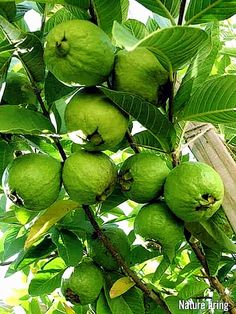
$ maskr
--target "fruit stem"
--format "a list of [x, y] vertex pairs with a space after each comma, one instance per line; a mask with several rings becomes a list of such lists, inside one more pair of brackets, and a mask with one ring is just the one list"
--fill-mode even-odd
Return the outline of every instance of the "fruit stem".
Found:
[[228, 312], [231, 314], [236, 314], [236, 305], [234, 302], [226, 292], [224, 287], [217, 277], [211, 276], [210, 273], [206, 258], [202, 250], [197, 242], [191, 242], [190, 239], [191, 235], [185, 228], [185, 234], [188, 242], [192, 249], [202, 266], [204, 270], [204, 274], [208, 280], [212, 288], [216, 290], [222, 300], [229, 305], [230, 308]]
[[92, 211], [88, 205], [82, 205], [83, 208], [96, 233], [98, 237], [103, 243], [104, 245], [109, 251], [118, 264], [123, 270], [125, 274], [129, 276], [135, 283], [138, 288], [139, 288], [148, 296], [159, 305], [160, 305], [165, 312], [166, 313], [171, 314], [170, 309], [169, 311], [168, 307], [160, 293], [148, 288], [137, 275], [134, 271], [131, 270], [123, 259], [120, 255], [116, 250], [110, 241], [105, 235], [100, 228], [94, 217], [94, 215]]

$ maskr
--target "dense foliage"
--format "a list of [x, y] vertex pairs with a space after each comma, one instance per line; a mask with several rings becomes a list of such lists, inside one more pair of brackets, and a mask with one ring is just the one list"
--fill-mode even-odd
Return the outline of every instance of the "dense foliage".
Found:
[[[26, 313], [108, 314], [215, 313], [236, 313], [236, 279], [235, 266], [236, 240], [235, 236], [236, 224], [228, 214], [236, 209], [226, 207], [223, 197], [233, 198], [227, 186], [233, 183], [227, 181], [227, 164], [220, 175], [214, 169], [198, 161], [189, 148], [202, 134], [197, 133], [189, 140], [187, 135], [191, 122], [200, 133], [202, 125], [214, 130], [217, 137], [221, 139], [232, 160], [236, 160], [236, 96], [235, 1], [220, 0], [172, 0], [139, 0], [135, 1], [150, 11], [150, 16], [145, 23], [128, 17], [130, 0], [43, 0], [41, 1], [0, 1], [0, 176], [3, 180], [0, 184], [0, 267], [7, 267], [5, 278], [21, 274], [25, 289], [12, 291], [12, 295], [1, 302], [0, 313], [15, 313], [17, 305]], [[25, 18], [32, 9], [42, 18], [39, 29], [31, 32]], [[200, 160], [212, 165], [211, 160]]]

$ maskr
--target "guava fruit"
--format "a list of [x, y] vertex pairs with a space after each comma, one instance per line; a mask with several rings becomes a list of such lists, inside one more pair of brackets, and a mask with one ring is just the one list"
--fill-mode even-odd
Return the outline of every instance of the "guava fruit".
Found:
[[197, 162], [192, 162], [184, 162], [172, 170], [167, 177], [164, 187], [164, 197], [167, 204], [176, 216], [187, 222], [206, 220], [212, 216], [219, 208], [223, 201], [224, 193], [224, 186], [220, 176], [214, 169], [205, 163]]
[[53, 158], [47, 155], [30, 153], [30, 154], [23, 155], [13, 160], [5, 170], [3, 176], [3, 184], [4, 192], [12, 202], [19, 206], [23, 206], [28, 209], [35, 210], [40, 210], [45, 209], [51, 205], [58, 197], [61, 187], [61, 163]]
[[27, 104], [35, 104], [36, 102], [36, 97], [34, 93], [33, 89], [27, 76], [21, 73], [11, 72], [9, 72], [7, 76], [6, 83], [6, 85], [3, 96], [3, 101], [8, 104], [12, 105]]
[[159, 91], [161, 86], [166, 84], [168, 80], [169, 74], [164, 68], [158, 60], [153, 53], [146, 48], [142, 47], [139, 47], [132, 51], [128, 51], [124, 50], [118, 52], [116, 56], [115, 61], [113, 80], [114, 89], [120, 91], [129, 92], [140, 96], [149, 102], [156, 104], [158, 103]]
[[128, 127], [128, 120], [112, 103], [104, 94], [96, 90], [94, 91], [88, 91], [84, 90], [83, 92], [79, 92], [71, 99], [66, 108], [65, 115], [65, 121], [68, 133], [71, 140], [78, 144], [81, 144], [86, 150], [93, 151], [99, 151], [113, 148], [115, 146], [121, 142]]
[[106, 80], [112, 70], [114, 61], [114, 49], [109, 38], [104, 31], [91, 22], [84, 20], [69, 20], [61, 23], [55, 26], [47, 35], [44, 56], [45, 62], [48, 68], [58, 80], [70, 85], [79, 84], [81, 85], [92, 86], [99, 84]]
[[173, 214], [166, 204], [162, 201], [163, 202], [157, 202], [144, 205], [140, 210], [137, 215], [134, 222], [134, 229], [135, 233], [141, 236], [146, 240], [152, 240], [156, 241], [161, 245], [163, 253], [167, 255], [171, 259], [175, 256], [175, 246], [179, 243], [184, 240], [184, 232], [183, 223], [176, 217]]
[[73, 271], [70, 275], [69, 278], [65, 278], [66, 276], [62, 279], [61, 289], [63, 294], [67, 300], [74, 304], [78, 304], [85, 305], [94, 302], [97, 298], [103, 286], [104, 281], [102, 271], [91, 261], [84, 259], [79, 265], [75, 267]]
[[136, 202], [141, 203], [145, 203], [157, 198], [160, 196], [166, 178], [170, 171], [165, 161], [159, 156], [149, 153], [144, 153], [144, 152], [132, 156], [127, 158], [123, 164], [120, 170], [118, 177], [118, 181], [122, 191], [126, 197]]
[[[88, 241], [88, 248], [90, 257], [99, 265], [108, 270], [114, 270], [119, 268], [118, 264], [111, 254], [97, 236], [95, 232], [89, 240]], [[104, 225], [102, 230], [105, 235], [110, 241], [119, 254], [126, 260], [128, 257], [130, 252], [130, 248], [127, 236], [123, 230], [114, 225]]]
[[82, 150], [70, 155], [65, 162], [63, 169], [62, 175], [63, 181], [64, 186], [71, 199], [81, 204], [89, 205], [104, 201], [112, 192], [115, 186], [117, 178], [117, 174], [116, 167], [112, 160], [106, 154], [99, 152], [89, 152]]

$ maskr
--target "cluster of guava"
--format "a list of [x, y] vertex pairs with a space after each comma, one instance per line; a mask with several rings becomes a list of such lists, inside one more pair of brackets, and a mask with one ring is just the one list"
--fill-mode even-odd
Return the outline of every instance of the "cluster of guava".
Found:
[[[105, 201], [117, 185], [127, 199], [144, 205], [137, 214], [134, 224], [135, 233], [147, 240], [157, 241], [169, 253], [183, 237], [183, 223], [210, 218], [222, 204], [224, 189], [223, 184], [218, 174], [208, 165], [196, 162], [185, 162], [172, 169], [168, 166], [165, 156], [143, 151], [127, 158], [118, 172], [117, 167], [105, 151], [119, 147], [127, 132], [129, 120], [96, 86], [102, 83], [112, 76], [114, 89], [139, 95], [148, 101], [157, 104], [161, 87], [168, 82], [168, 74], [154, 54], [147, 49], [141, 47], [131, 51], [121, 50], [116, 54], [109, 38], [100, 28], [90, 22], [82, 20], [73, 20], [59, 24], [51, 30], [47, 37], [45, 48], [45, 60], [47, 67], [57, 79], [66, 84], [84, 86], [70, 99], [65, 112], [65, 121], [68, 135], [73, 143], [73, 151], [63, 164], [48, 155], [30, 153], [16, 158], [6, 169], [3, 176], [3, 184], [6, 195], [17, 205], [34, 210], [45, 209], [55, 202], [63, 185], [69, 197], [80, 205], [95, 205]], [[83, 259], [62, 282], [62, 291], [66, 298], [73, 303], [88, 304], [96, 300], [103, 286], [103, 271], [117, 270], [119, 265], [95, 233], [87, 241], [87, 250], [90, 259]], [[123, 230], [111, 224], [104, 224], [103, 232], [124, 260], [128, 260], [130, 249], [129, 242]]]

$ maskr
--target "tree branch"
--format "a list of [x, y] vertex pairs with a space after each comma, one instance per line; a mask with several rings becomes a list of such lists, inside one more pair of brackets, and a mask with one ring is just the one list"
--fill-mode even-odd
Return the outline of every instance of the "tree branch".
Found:
[[125, 135], [128, 142], [130, 146], [133, 150], [135, 153], [139, 153], [141, 152], [140, 149], [136, 144], [134, 140], [132, 135], [131, 134], [129, 130], [125, 133], [127, 134]]
[[104, 245], [109, 251], [118, 264], [123, 270], [125, 274], [129, 276], [135, 283], [137, 287], [138, 287], [148, 296], [159, 305], [162, 307], [165, 312], [171, 314], [164, 300], [160, 294], [148, 288], [145, 283], [143, 283], [136, 273], [131, 270], [123, 259], [116, 250], [108, 238], [104, 235], [94, 217], [93, 213], [88, 205], [82, 205], [83, 208], [96, 233], [98, 237], [103, 243]]
[[201, 264], [204, 270], [204, 274], [208, 280], [212, 288], [216, 290], [222, 300], [229, 305], [229, 313], [232, 314], [236, 314], [236, 305], [234, 302], [226, 292], [224, 287], [217, 277], [211, 276], [210, 273], [206, 258], [200, 247], [198, 243], [194, 243], [189, 240], [190, 238], [190, 233], [186, 230], [185, 229], [185, 233], [187, 233], [188, 242], [190, 245], [197, 258]]
[[178, 21], [178, 25], [182, 25], [184, 15], [186, 3], [186, 0], [182, 0], [180, 5], [179, 16]]

